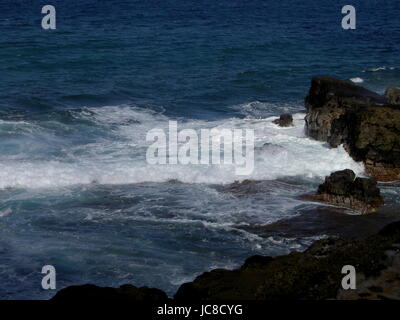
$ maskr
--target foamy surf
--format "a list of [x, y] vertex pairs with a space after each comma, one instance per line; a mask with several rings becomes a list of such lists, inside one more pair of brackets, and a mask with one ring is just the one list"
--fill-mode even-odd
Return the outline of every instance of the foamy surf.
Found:
[[[149, 165], [145, 160], [146, 149], [149, 145], [145, 138], [148, 131], [154, 128], [166, 129], [170, 119], [162, 113], [130, 106], [109, 106], [100, 108], [87, 108], [72, 113], [76, 120], [89, 122], [82, 130], [90, 132], [92, 138], [72, 146], [60, 138], [55, 124], [49, 131], [47, 123], [37, 130], [38, 123], [33, 125], [40, 134], [29, 130], [30, 148], [23, 149], [27, 142], [23, 139], [14, 141], [16, 147], [0, 156], [0, 188], [52, 188], [91, 184], [131, 184], [145, 182], [163, 182], [175, 180], [185, 183], [226, 184], [245, 179], [266, 180], [295, 176], [320, 179], [334, 171], [348, 168], [359, 174], [363, 173], [363, 165], [354, 161], [342, 147], [332, 149], [322, 142], [312, 140], [304, 135], [304, 114], [300, 113], [294, 115], [294, 127], [281, 128], [271, 122], [278, 117], [260, 119], [248, 117], [214, 121], [192, 120], [178, 121], [179, 129], [190, 128], [197, 130], [205, 128], [251, 129], [255, 130], [256, 145], [254, 170], [249, 176], [235, 176], [235, 165]], [[40, 157], [31, 153], [39, 150], [44, 154]], [[50, 153], [50, 160], [46, 160], [46, 152]], [[47, 146], [42, 140], [50, 142]]]

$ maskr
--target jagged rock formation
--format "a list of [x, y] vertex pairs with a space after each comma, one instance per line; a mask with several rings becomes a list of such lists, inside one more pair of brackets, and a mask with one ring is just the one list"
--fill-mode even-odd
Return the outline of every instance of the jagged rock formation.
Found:
[[389, 181], [400, 180], [400, 106], [392, 104], [398, 100], [393, 90], [389, 90], [386, 97], [373, 92], [349, 82], [327, 77], [314, 78], [308, 95], [305, 102], [307, 110], [305, 131], [309, 136], [318, 140], [326, 141], [334, 148], [342, 143], [354, 160], [364, 162], [368, 173], [375, 177], [379, 181]]
[[335, 205], [342, 206], [364, 213], [369, 213], [375, 211], [385, 203], [380, 195], [380, 191], [374, 178], [364, 178], [356, 177], [354, 171], [347, 169], [346, 170], [338, 171], [325, 178], [325, 182], [319, 186], [317, 194], [304, 196], [305, 198], [330, 203]]

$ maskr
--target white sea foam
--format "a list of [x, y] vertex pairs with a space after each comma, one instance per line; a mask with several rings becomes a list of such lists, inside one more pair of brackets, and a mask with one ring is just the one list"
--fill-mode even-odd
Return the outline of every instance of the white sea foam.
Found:
[[362, 83], [365, 81], [363, 79], [359, 77], [354, 77], [356, 78], [351, 78], [350, 80], [355, 83]]
[[372, 68], [369, 70], [373, 72], [385, 70], [388, 68], [384, 67], [379, 67], [375, 68]]
[[304, 114], [294, 114], [294, 127], [282, 128], [272, 123], [276, 116], [265, 119], [243, 119], [235, 118], [217, 121], [188, 120], [178, 123], [179, 129], [188, 128], [196, 129], [217, 127], [222, 128], [250, 128], [255, 130], [256, 144], [259, 148], [266, 143], [277, 147], [256, 149], [255, 168], [251, 176], [236, 176], [234, 165], [147, 165], [145, 155], [148, 144], [144, 138], [148, 130], [155, 128], [167, 129], [169, 118], [160, 113], [127, 106], [110, 106], [99, 108], [88, 108], [83, 111], [75, 113], [75, 117], [92, 122], [105, 132], [112, 134], [111, 138], [100, 137], [97, 141], [85, 144], [64, 147], [62, 157], [57, 158], [53, 156], [50, 160], [36, 159], [22, 149], [17, 160], [0, 156], [0, 188], [12, 187], [31, 188], [50, 188], [92, 183], [109, 184], [127, 184], [145, 182], [162, 182], [170, 180], [177, 180], [188, 183], [226, 184], [241, 179], [274, 179], [286, 176], [302, 176], [310, 178], [321, 178], [333, 171], [348, 168], [360, 175], [363, 171], [363, 165], [353, 161], [342, 147], [331, 149], [323, 143], [304, 137]]
[[369, 68], [365, 70], [362, 71], [365, 72], [376, 72], [388, 70], [395, 70], [398, 68], [393, 66], [390, 67], [384, 66], [381, 66], [377, 67]]

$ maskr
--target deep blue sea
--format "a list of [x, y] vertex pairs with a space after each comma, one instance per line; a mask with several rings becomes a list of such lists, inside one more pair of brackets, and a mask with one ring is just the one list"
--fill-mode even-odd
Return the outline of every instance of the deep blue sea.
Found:
[[[0, 0], [0, 299], [48, 299], [56, 292], [41, 288], [42, 266], [53, 265], [57, 271], [57, 290], [69, 285], [89, 283], [105, 286], [116, 286], [127, 283], [158, 287], [172, 296], [181, 283], [193, 280], [198, 274], [216, 267], [235, 268], [253, 254], [276, 255], [304, 249], [316, 239], [334, 235], [351, 236], [374, 231], [386, 222], [396, 218], [393, 208], [400, 204], [399, 190], [384, 184], [382, 190], [387, 205], [381, 212], [361, 217], [345, 210], [299, 200], [298, 195], [314, 190], [328, 173], [349, 167], [362, 176], [364, 166], [353, 161], [341, 147], [334, 149], [304, 136], [304, 100], [313, 76], [328, 75], [353, 81], [382, 94], [387, 87], [400, 86], [400, 2], [396, 0], [351, 0], [357, 11], [357, 30], [341, 29], [341, 8], [349, 2], [340, 0], [159, 0], [79, 0]], [[256, 149], [255, 170], [248, 179], [263, 180], [255, 191], [236, 194], [227, 185], [239, 179], [229, 166], [164, 165], [150, 167], [146, 162], [146, 133], [153, 128], [167, 128], [169, 120], [176, 120], [181, 128], [253, 128], [256, 134], [256, 147], [268, 143], [272, 147]], [[47, 4], [53, 4], [57, 11], [57, 30], [43, 30], [41, 8]], [[295, 127], [280, 128], [270, 122], [285, 111], [294, 114]]]

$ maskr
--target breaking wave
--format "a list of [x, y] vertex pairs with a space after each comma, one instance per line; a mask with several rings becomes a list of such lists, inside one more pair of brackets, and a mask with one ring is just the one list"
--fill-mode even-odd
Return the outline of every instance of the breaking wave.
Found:
[[[128, 184], [144, 182], [162, 182], [170, 180], [176, 180], [186, 183], [224, 184], [243, 179], [267, 180], [290, 176], [303, 176], [307, 178], [321, 178], [333, 171], [348, 168], [359, 174], [363, 172], [363, 164], [355, 163], [342, 147], [331, 149], [323, 143], [307, 138], [304, 134], [304, 114], [300, 113], [294, 115], [294, 127], [281, 128], [271, 122], [277, 117], [257, 118], [236, 118], [214, 121], [170, 119], [161, 112], [132, 106], [123, 105], [81, 109], [69, 112], [75, 121], [70, 124], [57, 120], [50, 119], [30, 123], [25, 121], [15, 122], [9, 121], [0, 123], [0, 135], [7, 135], [9, 139], [0, 143], [0, 188], [44, 188], [96, 183], [103, 184]], [[235, 165], [149, 165], [145, 158], [147, 147], [151, 144], [146, 141], [146, 133], [153, 128], [167, 129], [169, 120], [178, 120], [178, 130], [189, 128], [197, 130], [205, 128], [254, 129], [256, 142], [254, 170], [250, 176], [235, 176]], [[248, 112], [249, 104], [244, 104], [244, 112]]]

